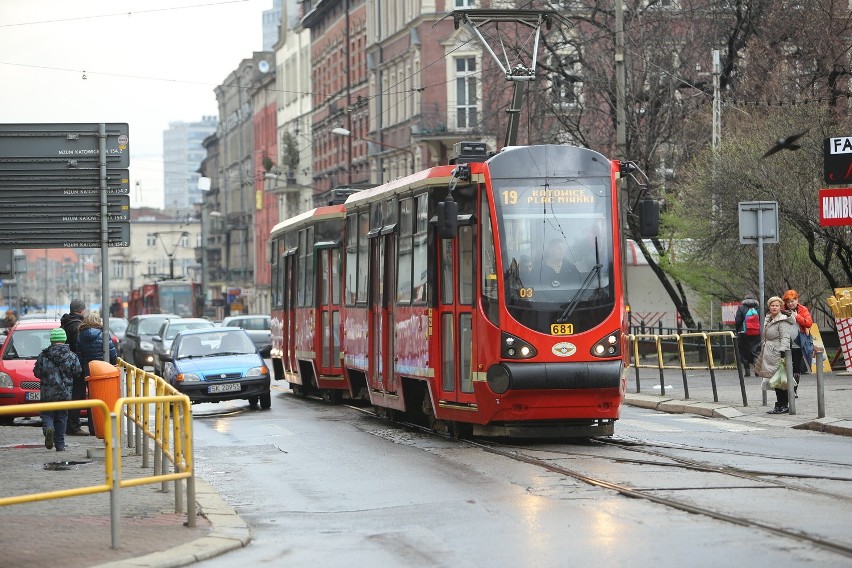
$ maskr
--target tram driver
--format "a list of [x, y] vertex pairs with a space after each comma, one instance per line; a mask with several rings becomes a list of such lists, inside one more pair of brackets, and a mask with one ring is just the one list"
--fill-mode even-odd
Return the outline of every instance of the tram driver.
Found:
[[540, 276], [542, 287], [550, 286], [556, 288], [565, 285], [570, 282], [576, 282], [582, 280], [582, 276], [580, 272], [572, 262], [566, 257], [567, 247], [563, 239], [555, 238], [549, 241], [546, 247], [540, 268], [537, 272]]

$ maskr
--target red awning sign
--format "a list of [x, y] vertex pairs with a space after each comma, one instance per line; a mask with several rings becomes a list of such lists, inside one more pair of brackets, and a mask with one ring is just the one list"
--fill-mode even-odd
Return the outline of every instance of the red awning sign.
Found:
[[852, 225], [852, 188], [842, 188], [838, 189], [819, 189], [820, 213], [820, 226], [848, 226]]

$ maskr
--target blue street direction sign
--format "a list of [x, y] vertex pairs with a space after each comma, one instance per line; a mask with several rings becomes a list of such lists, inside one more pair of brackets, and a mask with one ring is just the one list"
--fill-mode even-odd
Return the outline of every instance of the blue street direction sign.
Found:
[[[90, 199], [100, 200], [100, 180], [98, 170], [94, 169], [72, 171], [6, 171], [0, 170], [0, 195], [10, 192], [29, 192], [38, 196], [39, 202], [59, 196], [71, 196]], [[129, 170], [125, 169], [107, 169], [107, 194], [130, 195]]]
[[[15, 232], [5, 229], [0, 232], [0, 247], [29, 248], [94, 248], [102, 246], [100, 228], [94, 229], [78, 226], [59, 227], [54, 223], [38, 228], [31, 226], [32, 233], [24, 235], [20, 230]], [[108, 247], [130, 247], [130, 222], [109, 222], [107, 243]]]
[[[59, 123], [56, 124], [0, 124], [0, 170], [38, 171], [43, 170], [58, 170], [73, 171], [99, 168], [99, 124]], [[108, 168], [129, 168], [129, 128], [127, 123], [106, 123], [106, 160]]]

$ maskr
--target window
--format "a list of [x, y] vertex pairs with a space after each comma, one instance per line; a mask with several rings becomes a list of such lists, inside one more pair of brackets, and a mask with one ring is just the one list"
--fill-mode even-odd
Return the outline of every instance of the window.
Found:
[[357, 239], [358, 233], [357, 214], [347, 216], [346, 227], [346, 241], [345, 248], [346, 256], [345, 279], [345, 303], [350, 306], [354, 305], [356, 297], [358, 266], [357, 268]]
[[476, 0], [455, 0], [455, 7], [458, 8], [472, 8], [476, 6]]
[[426, 303], [428, 290], [427, 277], [427, 256], [428, 244], [427, 240], [428, 220], [428, 194], [422, 194], [415, 199], [416, 209], [415, 229], [413, 241], [413, 275], [412, 279], [413, 289], [413, 298], [416, 303]]
[[466, 128], [475, 128], [477, 125], [477, 103], [476, 60], [474, 57], [456, 58], [456, 113], [457, 127], [461, 129]]
[[151, 247], [156, 246], [157, 242], [158, 235], [155, 233], [148, 233], [147, 236], [147, 246]]
[[397, 303], [409, 303], [411, 299], [412, 277], [412, 245], [413, 207], [412, 198], [400, 200], [400, 228], [399, 249], [397, 279]]

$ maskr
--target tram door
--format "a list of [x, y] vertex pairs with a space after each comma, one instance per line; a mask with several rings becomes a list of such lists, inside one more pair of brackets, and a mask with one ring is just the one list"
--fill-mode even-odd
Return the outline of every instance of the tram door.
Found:
[[392, 294], [395, 289], [394, 264], [395, 234], [370, 234], [371, 266], [376, 268], [371, 270], [370, 333], [371, 384], [380, 391], [393, 393], [397, 391], [394, 378], [393, 361], [394, 344], [393, 339], [393, 317], [389, 306]]
[[474, 301], [475, 265], [473, 226], [460, 226], [457, 239], [438, 239], [440, 264], [439, 301], [438, 311], [440, 320], [440, 361], [441, 371], [442, 399], [455, 402], [470, 402], [474, 401], [471, 363], [473, 342], [472, 325], [472, 309]]
[[332, 368], [339, 368], [341, 364], [340, 359], [340, 280], [339, 276], [340, 248], [325, 248], [318, 251], [319, 296], [318, 300], [320, 344], [321, 354], [319, 358], [322, 373], [331, 372]]

